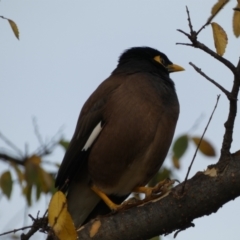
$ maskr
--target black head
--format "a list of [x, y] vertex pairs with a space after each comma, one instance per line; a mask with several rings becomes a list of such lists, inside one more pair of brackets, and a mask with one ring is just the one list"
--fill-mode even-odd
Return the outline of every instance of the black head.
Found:
[[127, 63], [135, 61], [133, 62], [137, 63], [136, 62], [142, 63], [143, 62], [147, 62], [154, 65], [157, 68], [167, 72], [168, 73], [174, 72], [176, 71], [180, 71], [184, 70], [183, 68], [179, 66], [172, 63], [165, 54], [155, 49], [148, 47], [134, 47], [132, 48], [127, 50], [120, 56], [118, 66], [121, 66]]

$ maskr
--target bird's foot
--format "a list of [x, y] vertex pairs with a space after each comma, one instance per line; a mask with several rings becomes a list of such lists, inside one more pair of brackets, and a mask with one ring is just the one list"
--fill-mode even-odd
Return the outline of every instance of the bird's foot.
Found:
[[166, 179], [162, 181], [155, 185], [152, 189], [151, 195], [149, 196], [145, 196], [147, 197], [154, 198], [155, 196], [157, 197], [162, 196], [168, 192], [169, 192], [170, 189], [177, 180]]
[[134, 192], [142, 193], [146, 194], [145, 195], [144, 201], [148, 201], [162, 196], [167, 193], [172, 185], [178, 180], [174, 180], [166, 179], [157, 184], [153, 187], [138, 187], [134, 189]]

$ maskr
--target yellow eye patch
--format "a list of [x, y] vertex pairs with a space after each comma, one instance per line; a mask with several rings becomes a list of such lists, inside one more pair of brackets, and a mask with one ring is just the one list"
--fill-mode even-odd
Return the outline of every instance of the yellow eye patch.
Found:
[[165, 63], [163, 59], [158, 55], [159, 56], [154, 57], [154, 60], [163, 65], [164, 67], [165, 65]]
[[158, 56], [154, 57], [154, 60], [160, 63], [161, 64], [162, 64], [161, 59], [161, 58], [158, 54]]

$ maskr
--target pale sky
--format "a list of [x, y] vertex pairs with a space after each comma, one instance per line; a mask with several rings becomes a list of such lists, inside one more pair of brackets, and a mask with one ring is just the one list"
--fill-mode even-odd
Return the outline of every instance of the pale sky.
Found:
[[[198, 49], [176, 45], [176, 42], [188, 42], [187, 38], [175, 30], [179, 28], [188, 32], [188, 25], [185, 6], [189, 8], [195, 30], [199, 29], [210, 15], [211, 6], [217, 1], [164, 0], [100, 1], [64, 1], [58, 0], [44, 1], [33, 1], [1, 0], [0, 5], [0, 14], [15, 21], [19, 27], [20, 35], [20, 42], [16, 39], [11, 30], [7, 21], [0, 19], [0, 64], [1, 68], [0, 93], [0, 131], [19, 147], [23, 151], [27, 143], [29, 153], [35, 150], [39, 145], [34, 133], [32, 122], [32, 117], [36, 117], [40, 131], [44, 139], [50, 139], [64, 125], [63, 135], [69, 140], [73, 133], [80, 109], [90, 94], [115, 68], [119, 56], [125, 49], [135, 46], [147, 46], [155, 48], [165, 53], [171, 61], [184, 67], [187, 71], [170, 75], [175, 82], [181, 108], [181, 112], [176, 131], [175, 136], [188, 132], [199, 117], [203, 116], [198, 126], [189, 134], [196, 135], [201, 135], [216, 102], [217, 95], [221, 94], [218, 107], [206, 135], [216, 149], [218, 154], [216, 158], [210, 159], [198, 154], [190, 175], [193, 176], [196, 172], [206, 169], [208, 165], [216, 163], [219, 155], [224, 130], [223, 125], [226, 120], [228, 111], [228, 102], [224, 95], [213, 85], [193, 70], [188, 63], [193, 62], [212, 78], [230, 90], [233, 78], [229, 70], [209, 56]], [[239, 231], [240, 199], [236, 199], [223, 206], [216, 214], [194, 220], [195, 227], [182, 232], [177, 236], [177, 240], [214, 240], [239, 240]], [[24, 221], [25, 202], [17, 185], [15, 185], [11, 201], [7, 201], [4, 196], [0, 198], [0, 232], [17, 228], [30, 223]], [[230, 2], [214, 21], [220, 24], [226, 31], [228, 35], [229, 43], [224, 56], [236, 65], [239, 57], [239, 40], [234, 37], [232, 31], [232, 8], [236, 5], [235, 0]], [[183, 158], [181, 164], [181, 169], [177, 174], [180, 181], [184, 179], [194, 151], [193, 145]], [[211, 26], [209, 26], [199, 35], [199, 39], [214, 50]], [[36, 216], [37, 210], [44, 214], [49, 198], [43, 197], [40, 202], [25, 212]], [[239, 134], [240, 126], [236, 123], [232, 152], [239, 150]], [[64, 153], [60, 147], [48, 160], [60, 163]], [[8, 169], [8, 165], [0, 163], [0, 172]], [[43, 233], [31, 239], [44, 239]], [[0, 148], [6, 148], [4, 142], [0, 140]], [[172, 234], [162, 239], [174, 239]], [[171, 164], [168, 158], [167, 165]]]

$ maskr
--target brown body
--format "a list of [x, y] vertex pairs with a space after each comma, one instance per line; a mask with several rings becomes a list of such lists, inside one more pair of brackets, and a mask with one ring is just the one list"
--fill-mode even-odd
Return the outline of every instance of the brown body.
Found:
[[[165, 158], [172, 140], [179, 112], [179, 107], [176, 95], [172, 98], [171, 93], [164, 92], [162, 88], [163, 93], [159, 92], [154, 84], [149, 85], [148, 74], [142, 75], [136, 74], [130, 75], [122, 80], [121, 74], [119, 77], [120, 86], [112, 92], [108, 99], [102, 112], [105, 126], [93, 146], [88, 158], [88, 170], [93, 182], [99, 189], [108, 194], [123, 195], [129, 194], [134, 187], [146, 185], [148, 182], [159, 169]], [[105, 85], [112, 80], [111, 78], [102, 83]], [[156, 76], [155, 83], [157, 84], [159, 80]], [[164, 134], [167, 128], [169, 133]], [[114, 81], [118, 81], [115, 75]], [[141, 77], [141, 81], [137, 80]]]
[[[91, 189], [91, 184], [107, 195], [114, 196], [120, 202], [137, 187], [146, 185], [159, 169], [165, 159], [173, 137], [179, 113], [179, 105], [173, 82], [169, 77], [167, 66], [178, 66], [171, 63], [164, 54], [149, 48], [136, 48], [128, 51], [120, 57], [119, 64], [108, 79], [101, 83], [85, 103], [81, 111], [73, 138], [62, 162], [56, 181], [56, 186], [63, 190], [67, 189], [68, 207], [69, 211], [73, 218], [76, 227], [81, 226], [94, 209], [96, 214], [101, 213], [100, 204], [101, 199]], [[89, 147], [85, 146], [95, 127], [101, 122], [102, 129]], [[152, 59], [158, 54], [164, 57], [164, 65]]]

